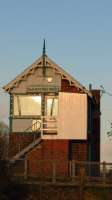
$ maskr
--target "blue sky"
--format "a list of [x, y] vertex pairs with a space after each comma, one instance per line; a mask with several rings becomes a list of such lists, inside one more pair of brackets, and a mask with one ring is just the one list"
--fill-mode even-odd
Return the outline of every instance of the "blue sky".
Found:
[[[64, 0], [24, 0], [0, 0], [0, 88], [12, 79], [41, 55], [43, 38], [46, 38], [47, 42], [47, 54], [58, 64], [62, 66], [84, 85], [88, 87], [89, 83], [93, 83], [93, 88], [99, 88], [100, 85], [103, 85], [107, 91], [112, 92], [112, 40], [112, 0], [68, 0], [70, 1]], [[102, 112], [102, 159], [112, 161], [112, 142], [107, 138], [106, 133], [110, 127], [110, 122], [112, 119], [112, 97], [105, 95], [101, 98], [102, 106], [101, 110]], [[4, 94], [2, 89], [0, 89], [1, 93], [0, 112], [0, 118], [8, 123], [8, 95]]]

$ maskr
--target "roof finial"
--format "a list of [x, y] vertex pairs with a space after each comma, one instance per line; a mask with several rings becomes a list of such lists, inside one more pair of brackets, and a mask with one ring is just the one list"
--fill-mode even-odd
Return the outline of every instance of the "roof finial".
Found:
[[46, 54], [46, 42], [44, 38], [43, 45], [43, 56], [47, 55]]
[[46, 60], [45, 62], [46, 56], [46, 49], [45, 38], [43, 41], [43, 50], [42, 55], [43, 69], [43, 75], [45, 78], [46, 74]]

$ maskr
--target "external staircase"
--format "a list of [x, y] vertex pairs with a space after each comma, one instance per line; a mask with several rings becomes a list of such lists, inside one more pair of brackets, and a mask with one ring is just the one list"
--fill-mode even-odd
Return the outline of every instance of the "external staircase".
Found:
[[24, 131], [24, 135], [25, 134], [30, 130], [33, 134], [34, 138], [33, 136], [33, 141], [27, 146], [21, 150], [16, 153], [17, 154], [13, 156], [10, 160], [11, 163], [15, 163], [16, 161], [21, 159], [22, 158], [29, 152], [33, 149], [38, 146], [39, 148], [39, 146], [42, 141], [40, 133], [41, 123], [38, 121], [35, 122], [35, 123]]

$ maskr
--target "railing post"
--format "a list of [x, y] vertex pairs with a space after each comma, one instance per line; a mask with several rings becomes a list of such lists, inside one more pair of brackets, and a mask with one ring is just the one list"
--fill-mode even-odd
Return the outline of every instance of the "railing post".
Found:
[[19, 144], [19, 153], [21, 150], [21, 144]]
[[56, 163], [54, 161], [52, 164], [53, 173], [52, 182], [55, 183], [56, 181]]
[[28, 160], [26, 155], [24, 162], [24, 179], [27, 180], [28, 176]]
[[79, 173], [80, 179], [80, 200], [83, 200], [84, 195], [84, 191], [85, 177], [85, 169], [84, 168], [80, 168], [80, 175]]
[[103, 165], [103, 183], [105, 186], [106, 178], [106, 162], [104, 160]]
[[75, 173], [75, 162], [76, 161], [72, 160], [72, 171], [71, 169], [72, 173], [72, 181], [74, 181]]
[[36, 138], [35, 131], [34, 132], [33, 142], [35, 143]]
[[69, 161], [69, 176], [72, 177], [72, 161]]
[[41, 138], [43, 135], [44, 123], [43, 125], [44, 121], [43, 115], [41, 118]]

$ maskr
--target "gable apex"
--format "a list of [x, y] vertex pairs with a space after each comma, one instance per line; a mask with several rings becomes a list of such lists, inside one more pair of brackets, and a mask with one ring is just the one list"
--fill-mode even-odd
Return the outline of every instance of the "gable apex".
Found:
[[[46, 67], [54, 68], [57, 72], [58, 73], [60, 74], [62, 79], [65, 79], [69, 81], [70, 86], [74, 86], [79, 90], [89, 95], [90, 96], [92, 96], [91, 92], [88, 90], [73, 77], [68, 73], [61, 67], [58, 65], [51, 59], [46, 55], [45, 54], [45, 59]], [[11, 89], [18, 86], [20, 82], [26, 80], [27, 76], [34, 73], [37, 68], [39, 67], [43, 67], [43, 56], [42, 56], [38, 59], [32, 64], [28, 67], [20, 74], [14, 79], [8, 83], [8, 84], [3, 87], [3, 88], [5, 91], [10, 93]]]

